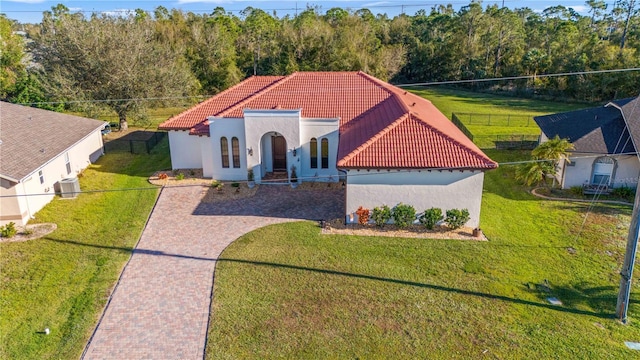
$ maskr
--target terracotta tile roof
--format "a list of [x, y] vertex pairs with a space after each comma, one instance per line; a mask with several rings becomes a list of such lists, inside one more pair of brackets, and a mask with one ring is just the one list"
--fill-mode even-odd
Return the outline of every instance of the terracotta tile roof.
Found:
[[338, 167], [345, 168], [453, 168], [492, 169], [498, 165], [489, 158], [429, 101], [361, 72], [302, 72], [283, 77], [252, 77], [230, 89], [161, 124], [160, 128], [168, 130], [188, 130], [195, 135], [209, 135], [208, 123], [204, 120], [208, 116], [242, 118], [244, 109], [302, 109], [302, 116], [309, 118], [340, 118], [340, 136], [338, 152]]
[[88, 135], [103, 128], [107, 122], [23, 106], [0, 101], [0, 176], [13, 181], [20, 181], [51, 160], [55, 158]]
[[205, 121], [208, 116], [216, 115], [225, 110], [236, 105], [253, 96], [284, 77], [280, 76], [255, 76], [249, 78], [244, 81], [177, 115], [160, 124], [159, 129], [164, 130], [190, 130], [195, 126]]

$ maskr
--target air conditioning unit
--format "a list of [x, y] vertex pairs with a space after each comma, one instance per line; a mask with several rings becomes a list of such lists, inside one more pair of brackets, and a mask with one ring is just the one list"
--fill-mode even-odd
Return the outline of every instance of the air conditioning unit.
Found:
[[66, 178], [59, 181], [60, 186], [61, 198], [73, 198], [77, 197], [78, 193], [80, 192], [80, 188], [78, 178]]

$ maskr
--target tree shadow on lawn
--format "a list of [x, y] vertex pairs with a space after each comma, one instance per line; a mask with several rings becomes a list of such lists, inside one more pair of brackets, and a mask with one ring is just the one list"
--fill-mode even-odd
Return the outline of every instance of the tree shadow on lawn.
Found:
[[[548, 296], [556, 296], [563, 302], [564, 306], [559, 306], [504, 296], [444, 286], [397, 279], [387, 278], [364, 274], [357, 274], [325, 269], [314, 268], [295, 265], [230, 258], [208, 258], [169, 253], [162, 251], [146, 249], [121, 247], [84, 243], [71, 240], [65, 240], [45, 237], [44, 240], [77, 246], [84, 246], [132, 253], [132, 256], [136, 254], [155, 256], [167, 256], [193, 260], [237, 263], [257, 266], [278, 268], [311, 272], [330, 275], [385, 282], [465, 295], [494, 300], [564, 312], [601, 318], [613, 318], [617, 296], [613, 293], [615, 286], [588, 287], [585, 283], [572, 284], [563, 286], [549, 286], [547, 291], [543, 291], [539, 285], [532, 289], [524, 283], [525, 290], [537, 295], [544, 302]], [[582, 307], [586, 306], [597, 309], [603, 309], [599, 312], [589, 311], [575, 308], [579, 306]], [[639, 304], [640, 301], [631, 299], [631, 304]]]
[[[349, 277], [361, 279], [379, 281], [440, 291], [456, 293], [470, 296], [503, 301], [515, 304], [531, 306], [552, 310], [582, 315], [592, 316], [600, 318], [614, 318], [615, 300], [612, 307], [609, 303], [610, 298], [607, 296], [598, 296], [593, 299], [589, 299], [589, 292], [592, 291], [598, 294], [603, 291], [598, 288], [586, 289], [573, 293], [570, 301], [565, 302], [566, 306], [559, 306], [504, 296], [438, 285], [375, 276], [363, 274], [355, 274], [332, 270], [315, 268], [268, 262], [253, 261], [241, 259], [227, 258], [218, 258], [217, 262], [227, 262], [288, 269], [306, 271], [324, 274]], [[581, 305], [586, 303], [595, 305], [604, 311], [596, 312], [578, 309], [573, 307], [575, 305]], [[561, 288], [554, 288], [561, 294], [568, 294], [567, 290], [563, 293]], [[633, 304], [639, 301], [632, 300]]]
[[584, 202], [558, 201], [554, 201], [556, 204], [556, 208], [560, 210], [568, 210], [583, 214], [589, 213], [612, 216], [621, 214], [630, 216], [632, 212], [632, 207], [625, 205], [609, 204], [603, 203], [599, 204], [595, 204]]
[[[537, 285], [533, 287], [525, 285], [527, 291], [534, 294], [544, 302], [549, 297], [559, 298], [563, 305], [574, 309], [587, 307], [593, 309], [600, 309], [600, 314], [604, 317], [610, 317], [615, 316], [615, 311], [617, 300], [617, 293], [619, 288], [615, 286], [590, 286], [588, 283], [581, 282], [558, 285], [551, 284], [547, 285]], [[640, 300], [631, 299], [630, 304], [640, 304]]]

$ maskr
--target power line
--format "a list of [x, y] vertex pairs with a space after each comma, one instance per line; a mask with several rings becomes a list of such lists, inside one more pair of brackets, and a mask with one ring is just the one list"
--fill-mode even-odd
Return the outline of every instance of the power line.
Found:
[[[461, 171], [466, 169], [456, 169], [445, 167], [437, 168], [409, 169], [362, 169], [362, 172], [348, 175], [325, 175], [297, 177], [300, 180], [307, 180], [307, 182], [323, 183], [329, 183], [333, 180], [341, 181], [344, 177], [348, 183], [349, 178], [378, 175], [379, 173], [384, 171], [397, 173], [420, 172], [443, 171]], [[65, 192], [65, 194], [85, 194], [115, 192], [157, 190], [161, 188], [157, 186], [150, 187], [119, 188], [109, 189], [84, 190], [77, 192]], [[498, 163], [499, 166], [510, 166], [541, 162], [551, 162], [555, 160], [551, 159], [534, 159], [532, 160], [515, 161]], [[10, 198], [36, 196], [52, 196], [52, 193], [36, 193], [34, 194], [2, 195], [0, 198]], [[163, 185], [162, 188], [173, 188], [200, 187], [207, 186], [200, 184], [187, 184], [185, 185]], [[278, 180], [262, 180], [261, 182], [265, 184], [287, 184]], [[595, 158], [602, 155], [585, 155], [587, 156], [572, 157], [572, 159]], [[247, 180], [241, 181], [226, 181], [226, 183], [232, 183], [247, 184]], [[615, 156], [624, 155], [637, 155], [637, 153], [622, 153], [618, 154], [614, 154]], [[628, 179], [630, 181], [638, 181], [638, 178]], [[211, 179], [212, 183], [217, 180]]]
[[[397, 87], [410, 87], [442, 85], [468, 83], [501, 81], [536, 78], [547, 77], [557, 77], [611, 73], [615, 73], [635, 71], [640, 71], [640, 66], [633, 68], [629, 68], [602, 70], [597, 70], [574, 72], [554, 73], [548, 74], [515, 76], [468, 80], [455, 80], [417, 83], [397, 84], [391, 84]], [[195, 95], [193, 96], [157, 97], [139, 98], [104, 99], [92, 100], [75, 100], [61, 101], [41, 102], [19, 103], [17, 104], [32, 106], [31, 105], [85, 103], [102, 103], [132, 101], [150, 101], [201, 98], [209, 98], [216, 95]], [[329, 92], [365, 90], [381, 86], [373, 85], [362, 87], [336, 88], [318, 87], [314, 87], [307, 90], [298, 91], [292, 90], [279, 91], [290, 94]], [[257, 92], [246, 94], [249, 96], [257, 94]], [[279, 92], [278, 88], [271, 91]]]
[[623, 72], [632, 71], [639, 71], [640, 68], [634, 68], [617, 69], [607, 70], [598, 70], [574, 72], [556, 73], [551, 74], [529, 75], [494, 78], [477, 79], [469, 80], [456, 80], [444, 81], [430, 82], [407, 84], [395, 84], [394, 86], [400, 87], [421, 86], [441, 85], [482, 82], [501, 81], [509, 80], [532, 79], [538, 78], [557, 77], [582, 75]]

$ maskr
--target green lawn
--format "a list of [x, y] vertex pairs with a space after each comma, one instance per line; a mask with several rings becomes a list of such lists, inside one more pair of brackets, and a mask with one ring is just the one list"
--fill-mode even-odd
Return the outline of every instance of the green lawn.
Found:
[[[159, 124], [172, 117], [195, 105], [191, 103], [187, 103], [181, 106], [161, 107], [150, 109], [148, 109], [146, 114], [149, 121], [141, 128], [150, 129], [156, 129]], [[93, 118], [113, 123], [118, 123], [119, 119], [116, 113], [111, 111], [109, 111], [93, 117]], [[79, 112], [70, 112], [70, 114], [80, 116], [87, 117], [87, 114]], [[130, 127], [136, 127], [135, 120], [131, 119], [128, 121]]]
[[[428, 88], [409, 88], [411, 92], [428, 99], [444, 114], [450, 118], [454, 113], [492, 114], [493, 122], [485, 117], [476, 116], [474, 125], [473, 117], [470, 125], [468, 116], [463, 116], [461, 120], [474, 136], [474, 142], [482, 148], [494, 147], [493, 141], [506, 139], [497, 139], [495, 135], [540, 135], [540, 130], [531, 119], [528, 124], [523, 118], [512, 121], [508, 127], [506, 115], [527, 116], [535, 116], [580, 109], [593, 106], [589, 104], [544, 101], [538, 100], [517, 98], [506, 96], [478, 93], [440, 87], [432, 87]], [[488, 127], [486, 123], [493, 123]]]
[[427, 88], [407, 88], [412, 92], [428, 99], [443, 113], [450, 118], [453, 112], [466, 113], [532, 115], [534, 116], [566, 111], [576, 110], [592, 106], [588, 104], [557, 102], [520, 98], [467, 91], [434, 86]]
[[[587, 205], [539, 200], [511, 181], [513, 168], [505, 166], [486, 175], [481, 223], [489, 242], [322, 235], [315, 223], [302, 222], [277, 225], [257, 230], [236, 241], [224, 251], [217, 266], [207, 358], [443, 358], [630, 358], [637, 354], [626, 348], [623, 341], [640, 341], [640, 290], [636, 276], [630, 314], [633, 322], [625, 327], [613, 319], [618, 284], [630, 211], [629, 207], [597, 207], [590, 212], [587, 223], [582, 227]], [[521, 159], [526, 153], [493, 151], [488, 154], [498, 161]], [[552, 306], [544, 299], [554, 295], [564, 302], [564, 306]], [[545, 279], [550, 290], [545, 292]]]
[[[56, 198], [38, 213], [34, 222], [55, 222], [59, 229], [43, 238], [26, 242], [0, 244], [0, 359], [69, 359], [78, 358], [94, 328], [110, 293], [139, 236], [159, 191], [149, 190], [89, 193], [80, 195], [74, 200]], [[150, 187], [147, 178], [153, 171], [170, 167], [166, 139], [154, 149], [151, 155], [133, 155], [126, 153], [107, 154], [85, 170], [80, 181], [82, 190], [116, 189]], [[46, 326], [52, 330], [49, 336], [40, 333]]]

